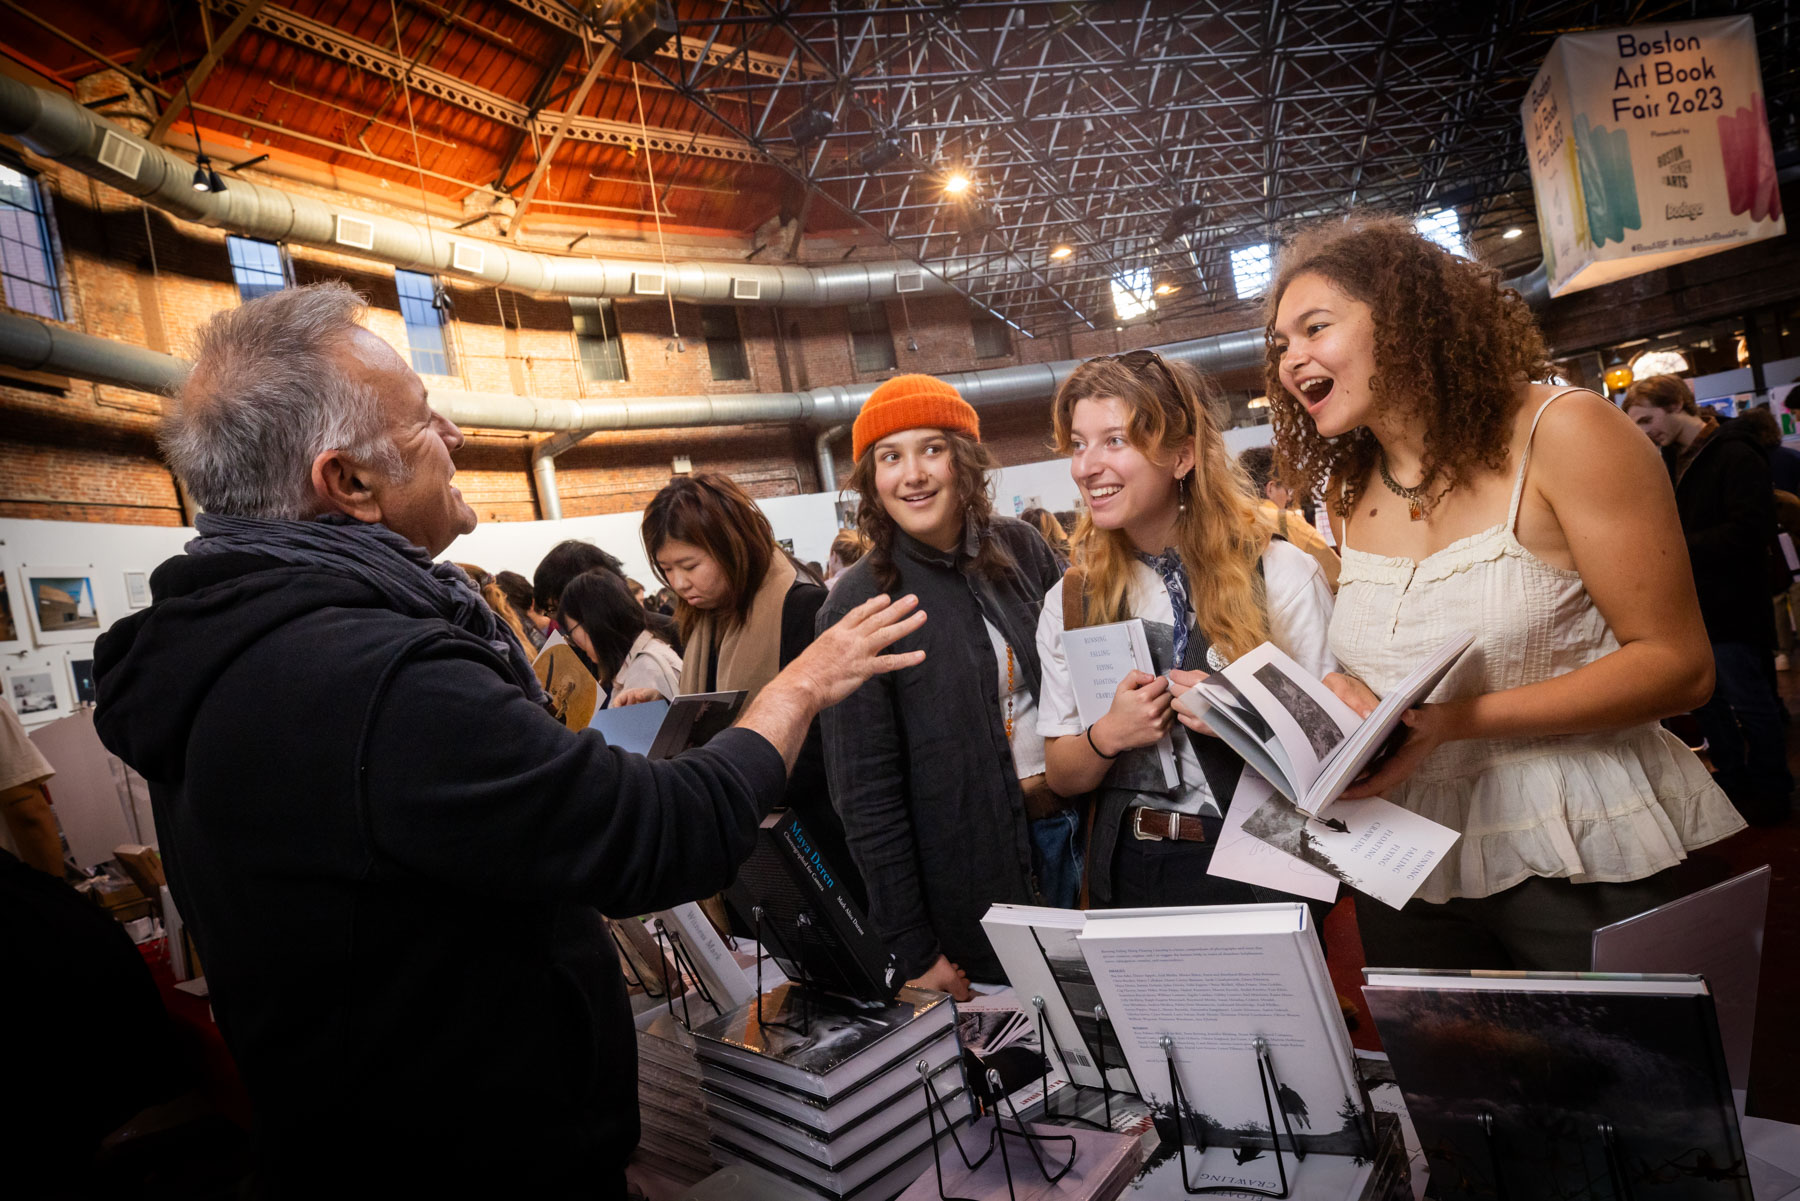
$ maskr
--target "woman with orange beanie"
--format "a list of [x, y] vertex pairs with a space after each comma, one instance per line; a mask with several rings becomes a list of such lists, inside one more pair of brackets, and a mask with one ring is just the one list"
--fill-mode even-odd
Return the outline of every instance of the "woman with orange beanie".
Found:
[[871, 921], [910, 979], [967, 1000], [969, 980], [1000, 982], [1005, 978], [979, 920], [993, 902], [1072, 905], [1079, 887], [1076, 813], [1044, 784], [1043, 742], [1035, 730], [1039, 672], [1035, 633], [1042, 597], [1060, 576], [1052, 553], [1036, 529], [994, 513], [985, 473], [997, 464], [980, 441], [979, 418], [952, 386], [927, 375], [906, 375], [887, 381], [870, 397], [854, 425], [852, 489], [860, 496], [857, 523], [871, 550], [839, 578], [818, 619], [821, 629], [876, 594], [915, 594], [932, 620], [893, 649], [926, 651], [925, 666], [863, 687], [821, 717], [832, 797], [868, 889]]

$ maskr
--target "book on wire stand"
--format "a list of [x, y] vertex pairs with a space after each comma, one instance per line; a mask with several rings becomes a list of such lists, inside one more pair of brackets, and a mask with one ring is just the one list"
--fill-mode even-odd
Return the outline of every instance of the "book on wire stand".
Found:
[[1562, 1201], [1751, 1201], [1750, 1177], [1712, 998], [1706, 982], [1697, 976], [1503, 972], [1473, 973], [1365, 969], [1364, 992], [1428, 1162], [1435, 1196], [1442, 1201], [1472, 1201], [1476, 1198], [1556, 1198]]

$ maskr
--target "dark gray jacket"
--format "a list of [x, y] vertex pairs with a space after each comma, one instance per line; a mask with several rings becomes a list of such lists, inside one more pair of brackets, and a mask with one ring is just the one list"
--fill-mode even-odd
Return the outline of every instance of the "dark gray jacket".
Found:
[[[1039, 675], [1035, 634], [1043, 596], [1060, 576], [1051, 551], [1036, 530], [1015, 519], [996, 517], [986, 536], [998, 540], [1014, 564], [995, 580], [972, 570], [973, 543], [942, 553], [899, 533], [893, 561], [901, 579], [890, 595], [916, 594], [929, 617], [923, 628], [892, 646], [894, 653], [924, 648], [927, 661], [918, 668], [874, 678], [821, 717], [832, 798], [868, 889], [871, 920], [909, 978], [925, 970], [941, 952], [976, 980], [1000, 982], [1005, 976], [978, 923], [992, 902], [1036, 903], [1030, 832], [996, 687], [997, 665], [983, 616], [1003, 633], [1032, 696], [1038, 695]], [[819, 617], [820, 629], [883, 590], [867, 556], [839, 579]]]

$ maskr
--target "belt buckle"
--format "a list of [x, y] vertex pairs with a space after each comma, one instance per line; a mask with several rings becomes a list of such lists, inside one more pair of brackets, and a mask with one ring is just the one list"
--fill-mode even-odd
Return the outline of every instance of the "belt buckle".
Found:
[[[1179, 833], [1179, 814], [1174, 811], [1160, 811], [1141, 805], [1135, 812], [1133, 828], [1133, 835], [1140, 840], [1177, 840]], [[1148, 831], [1143, 827], [1146, 813], [1160, 813], [1168, 819], [1166, 834]]]

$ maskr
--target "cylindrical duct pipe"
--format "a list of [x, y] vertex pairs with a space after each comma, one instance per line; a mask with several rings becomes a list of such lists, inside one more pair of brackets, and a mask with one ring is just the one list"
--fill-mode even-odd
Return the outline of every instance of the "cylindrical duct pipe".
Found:
[[542, 254], [367, 211], [337, 207], [314, 198], [234, 178], [223, 193], [197, 192], [191, 186], [193, 167], [187, 161], [75, 103], [71, 98], [0, 74], [0, 129], [41, 155], [64, 164], [180, 218], [253, 237], [305, 245], [421, 271], [535, 293], [600, 297], [667, 294], [687, 302], [820, 307], [887, 299], [900, 295], [901, 286], [922, 295], [954, 290], [947, 281], [975, 265], [962, 262], [928, 271], [912, 261], [853, 262], [816, 266], [712, 262], [657, 263]]
[[815, 438], [815, 454], [818, 470], [821, 492], [834, 493], [840, 491], [836, 470], [835, 458], [830, 443], [843, 433], [847, 427], [843, 425], [834, 425], [821, 430]]

